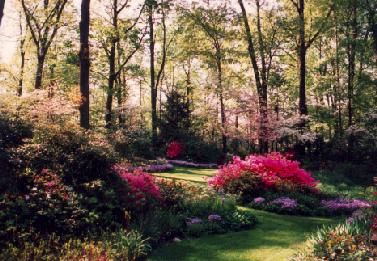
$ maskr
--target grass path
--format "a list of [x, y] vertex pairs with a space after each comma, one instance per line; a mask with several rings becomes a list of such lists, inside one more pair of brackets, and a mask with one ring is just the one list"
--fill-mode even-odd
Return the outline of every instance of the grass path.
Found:
[[[318, 227], [329, 224], [336, 223], [335, 219], [309, 217], [285, 216], [256, 210], [248, 209], [257, 216], [259, 223], [254, 229], [246, 231], [216, 235], [206, 236], [196, 239], [188, 239], [181, 242], [167, 244], [155, 250], [148, 260], [153, 261], [204, 261], [208, 260], [221, 261], [275, 261], [286, 260], [300, 249], [305, 247], [305, 242], [310, 233], [316, 231]], [[215, 170], [203, 169], [194, 169], [178, 167], [173, 172], [155, 174], [156, 176], [176, 179], [194, 182], [204, 184], [206, 177], [214, 175]]]

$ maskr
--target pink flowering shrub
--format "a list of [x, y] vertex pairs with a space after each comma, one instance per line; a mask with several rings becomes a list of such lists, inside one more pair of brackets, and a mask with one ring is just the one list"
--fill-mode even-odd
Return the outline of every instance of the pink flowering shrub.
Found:
[[155, 177], [140, 170], [136, 170], [132, 173], [126, 171], [118, 172], [119, 176], [128, 183], [129, 189], [127, 197], [129, 202], [128, 203], [137, 210], [141, 210], [150, 205], [161, 200], [161, 194], [159, 189], [155, 182]]
[[182, 154], [183, 150], [183, 147], [181, 143], [174, 141], [168, 145], [166, 156], [167, 154], [167, 157], [173, 159], [178, 157]]
[[312, 177], [310, 173], [300, 168], [300, 163], [296, 161], [291, 160], [279, 153], [272, 153], [265, 155], [251, 155], [242, 160], [238, 157], [234, 157], [232, 162], [222, 167], [214, 177], [208, 180], [208, 185], [218, 190], [223, 190], [227, 193], [229, 187], [239, 180], [242, 180], [246, 176], [253, 177], [253, 179], [259, 182], [258, 188], [262, 187], [263, 190], [268, 190], [273, 188], [278, 189], [284, 186], [284, 188], [296, 189], [309, 189], [314, 191], [317, 184], [317, 181]]

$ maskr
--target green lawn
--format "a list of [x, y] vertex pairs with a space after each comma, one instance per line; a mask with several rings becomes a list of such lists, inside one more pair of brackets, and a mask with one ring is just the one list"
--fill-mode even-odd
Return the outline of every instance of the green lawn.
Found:
[[158, 177], [169, 178], [179, 180], [188, 181], [198, 183], [206, 183], [206, 178], [210, 177], [214, 175], [216, 171], [215, 169], [205, 169], [191, 168], [179, 167], [175, 167], [173, 171], [167, 172], [157, 173], [153, 174]]
[[325, 224], [331, 224], [336, 222], [334, 220], [323, 218], [302, 217], [290, 216], [283, 216], [262, 211], [250, 210], [257, 216], [259, 223], [254, 229], [240, 232], [217, 235], [207, 236], [196, 239], [183, 240], [182, 242], [168, 244], [154, 251], [148, 260], [155, 261], [166, 261], [170, 260], [183, 261], [206, 260], [231, 261], [254, 260], [273, 261], [286, 260], [299, 250], [305, 247], [305, 241], [309, 234]]
[[[317, 230], [318, 227], [329, 224], [335, 223], [337, 219], [306, 217], [284, 216], [266, 212], [248, 209], [257, 216], [259, 223], [254, 229], [245, 231], [220, 235], [214, 235], [202, 237], [198, 239], [188, 239], [181, 242], [167, 244], [155, 250], [148, 260], [155, 261], [166, 261], [170, 260], [179, 261], [193, 261], [210, 260], [229, 261], [256, 260], [273, 261], [286, 260], [301, 248], [305, 247], [305, 242], [309, 234]], [[177, 167], [173, 172], [155, 174], [156, 176], [176, 179], [194, 182], [204, 184], [206, 177], [214, 175], [215, 170], [203, 169], [197, 169]]]

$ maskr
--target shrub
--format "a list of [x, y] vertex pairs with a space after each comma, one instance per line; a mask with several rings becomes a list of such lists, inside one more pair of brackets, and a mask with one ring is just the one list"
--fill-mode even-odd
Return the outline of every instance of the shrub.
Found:
[[95, 239], [79, 239], [73, 238], [65, 242], [61, 237], [54, 234], [48, 236], [34, 241], [27, 241], [23, 240], [13, 243], [8, 244], [0, 254], [0, 260], [15, 260], [19, 261], [34, 260], [51, 260], [55, 261], [82, 260], [100, 260], [107, 261], [120, 260], [135, 261], [142, 257], [145, 257], [151, 250], [148, 240], [142, 238], [141, 234], [136, 231], [128, 231], [120, 230], [113, 233], [106, 233]]
[[105, 180], [109, 178], [111, 167], [114, 161], [112, 153], [105, 147], [96, 146], [91, 144], [95, 138], [84, 132], [76, 127], [70, 125], [66, 126], [49, 125], [39, 127], [35, 132], [32, 143], [26, 144], [20, 147], [13, 152], [13, 164], [21, 171], [26, 168], [30, 168], [36, 171], [41, 171], [46, 167], [61, 175], [64, 181], [71, 185], [77, 186], [83, 183], [99, 179]]
[[[246, 194], [250, 194], [248, 197], [250, 198], [257, 195], [260, 190], [268, 190], [275, 189], [275, 190], [304, 191], [308, 190], [313, 191], [317, 183], [308, 172], [300, 168], [299, 167], [299, 162], [286, 159], [282, 154], [276, 153], [272, 153], [265, 156], [260, 156], [250, 155], [244, 161], [237, 157], [234, 157], [232, 162], [222, 167], [218, 172], [216, 176], [208, 180], [208, 185], [218, 190], [229, 191], [235, 183], [245, 199]], [[242, 185], [245, 184], [245, 191], [242, 190]]]
[[0, 147], [10, 148], [11, 147], [15, 147], [22, 144], [24, 139], [32, 137], [32, 128], [31, 124], [15, 116], [8, 113], [1, 112], [0, 113]]
[[313, 255], [321, 259], [332, 260], [336, 261], [339, 260], [374, 260], [377, 256], [377, 252], [375, 248], [368, 244], [367, 235], [363, 233], [364, 231], [363, 225], [359, 222], [355, 222], [351, 224], [343, 224], [332, 227], [320, 229], [311, 239], [313, 246]]
[[149, 174], [143, 172], [137, 169], [134, 173], [124, 172], [120, 172], [119, 175], [124, 181], [126, 181], [130, 189], [131, 190], [127, 191], [128, 204], [131, 209], [137, 211], [145, 211], [149, 208], [154, 206], [161, 201], [161, 196], [160, 191], [155, 182], [155, 177]]
[[154, 157], [153, 147], [150, 139], [151, 135], [147, 130], [141, 129], [123, 129], [125, 130], [115, 132], [111, 137], [111, 141], [114, 146], [115, 150], [123, 157], [130, 159], [138, 158], [153, 159]]
[[183, 152], [183, 148], [181, 143], [174, 141], [170, 143], [169, 142], [167, 149], [166, 156], [169, 158], [173, 159], [179, 157]]
[[15, 240], [21, 235], [24, 237], [31, 237], [35, 233], [47, 234], [53, 232], [61, 234], [70, 235], [80, 231], [84, 231], [88, 229], [96, 223], [96, 218], [87, 210], [81, 206], [79, 196], [72, 191], [72, 188], [63, 184], [59, 176], [54, 173], [47, 170], [37, 173], [31, 172], [25, 174], [27, 185], [30, 189], [26, 194], [6, 194], [2, 196], [2, 202], [0, 205], [0, 239]]
[[215, 144], [208, 143], [204, 141], [197, 137], [190, 137], [189, 141], [185, 142], [184, 147], [185, 145], [185, 157], [189, 160], [194, 162], [203, 163], [221, 163], [223, 160], [223, 155], [224, 157], [222, 150]]

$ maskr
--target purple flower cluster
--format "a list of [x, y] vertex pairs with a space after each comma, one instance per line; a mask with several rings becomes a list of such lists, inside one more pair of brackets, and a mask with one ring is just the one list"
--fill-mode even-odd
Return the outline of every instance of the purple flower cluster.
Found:
[[161, 164], [157, 165], [150, 165], [145, 167], [145, 171], [150, 172], [160, 172], [169, 171], [174, 169], [174, 166], [171, 164]]
[[264, 201], [265, 203], [265, 198], [261, 197], [256, 197], [258, 198], [254, 198], [254, 203], [259, 204], [263, 203]]
[[197, 224], [201, 224], [203, 221], [203, 220], [197, 217], [193, 217], [195, 218], [191, 218], [187, 219], [186, 224], [189, 226]]
[[297, 201], [288, 197], [280, 197], [270, 202], [273, 204], [279, 205], [283, 208], [290, 208], [290, 209], [298, 207], [297, 206]]
[[321, 202], [322, 205], [327, 208], [335, 211], [344, 209], [348, 210], [371, 207], [371, 205], [368, 201], [356, 199], [351, 199], [337, 198], [339, 199], [323, 200]]
[[217, 168], [217, 164], [209, 164], [195, 163], [182, 160], [168, 160], [168, 163], [174, 165], [187, 167], [200, 168]]
[[221, 221], [221, 216], [216, 214], [213, 214], [208, 216], [208, 220], [212, 222], [217, 221]]

